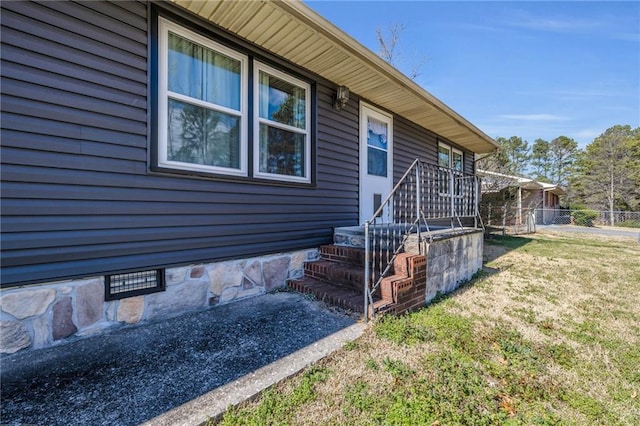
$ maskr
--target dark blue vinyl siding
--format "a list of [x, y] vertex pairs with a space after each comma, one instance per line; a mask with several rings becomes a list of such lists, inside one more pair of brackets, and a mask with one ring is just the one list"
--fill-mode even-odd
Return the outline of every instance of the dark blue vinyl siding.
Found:
[[437, 151], [438, 141], [445, 143], [463, 151], [464, 168], [464, 172], [474, 174], [474, 163], [475, 157], [473, 153], [464, 149], [448, 140], [439, 137], [435, 134], [416, 125], [401, 117], [394, 116], [394, 182], [397, 182], [414, 160], [417, 158], [432, 164], [437, 164]]
[[142, 2], [2, 2], [2, 285], [8, 285], [100, 274], [124, 270], [184, 264], [250, 256], [317, 246], [331, 241], [333, 227], [358, 223], [357, 103], [354, 99], [346, 111], [337, 112], [332, 109], [333, 88], [318, 82], [317, 179], [315, 187], [296, 187], [219, 181], [148, 173], [147, 159], [147, 5]]
[[[314, 247], [331, 241], [334, 226], [356, 225], [358, 221], [358, 97], [354, 94], [342, 112], [332, 108], [335, 85], [319, 79], [316, 83], [317, 102], [316, 185], [296, 186], [206, 179], [150, 172], [148, 165], [148, 141], [151, 130], [148, 120], [148, 39], [148, 8], [146, 2], [54, 2], [2, 1], [1, 176], [2, 286], [105, 274], [120, 271], [182, 265]], [[416, 156], [435, 162], [436, 136], [400, 118], [394, 117], [396, 180]]]

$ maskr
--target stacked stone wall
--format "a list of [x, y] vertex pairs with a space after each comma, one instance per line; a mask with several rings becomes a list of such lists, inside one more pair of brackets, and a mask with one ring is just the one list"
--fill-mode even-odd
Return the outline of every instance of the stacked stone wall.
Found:
[[109, 328], [152, 321], [264, 294], [286, 286], [286, 280], [303, 277], [304, 262], [318, 259], [318, 249], [310, 249], [290, 253], [165, 269], [166, 291], [111, 301], [104, 301], [104, 277], [97, 277], [36, 285], [3, 290], [0, 294], [0, 353], [14, 353], [21, 350], [38, 349], [66, 342], [72, 339], [100, 333]]

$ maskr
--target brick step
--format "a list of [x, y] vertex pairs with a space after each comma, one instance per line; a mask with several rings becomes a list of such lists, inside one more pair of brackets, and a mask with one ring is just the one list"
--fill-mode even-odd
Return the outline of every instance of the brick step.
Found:
[[338, 285], [362, 292], [364, 280], [364, 267], [347, 264], [326, 260], [316, 260], [318, 261], [306, 262], [304, 266], [304, 275], [313, 278], [333, 284]]
[[288, 286], [292, 289], [304, 294], [312, 294], [319, 300], [331, 305], [336, 306], [356, 312], [363, 313], [364, 309], [364, 297], [362, 293], [342, 287], [334, 285], [309, 277], [289, 281]]
[[361, 248], [347, 247], [335, 245], [325, 245], [320, 247], [320, 255], [322, 259], [349, 265], [364, 267], [365, 251]]
[[[338, 263], [364, 268], [365, 253], [364, 248], [348, 247], [337, 245], [326, 245], [320, 247], [320, 257], [325, 260], [329, 260]], [[371, 259], [372, 264], [379, 262], [379, 255]], [[384, 259], [387, 254], [385, 253], [382, 256]]]

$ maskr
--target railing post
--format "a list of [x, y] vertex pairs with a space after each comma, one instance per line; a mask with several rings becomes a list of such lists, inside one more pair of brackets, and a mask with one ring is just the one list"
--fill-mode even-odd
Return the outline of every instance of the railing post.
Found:
[[420, 223], [421, 215], [421, 206], [422, 202], [421, 197], [421, 184], [422, 186], [421, 177], [422, 179], [421, 172], [421, 164], [419, 160], [417, 160], [416, 165], [416, 212], [415, 210], [416, 216], [416, 220], [418, 225], [417, 228], [417, 238], [419, 246], [421, 248], [420, 241], [420, 234], [421, 234], [420, 230], [421, 222]]
[[474, 228], [478, 229], [478, 218], [480, 214], [479, 208], [480, 198], [479, 200], [478, 187], [478, 177], [474, 176], [473, 180], [474, 186], [474, 200], [473, 198], [474, 206]]
[[369, 221], [367, 220], [364, 225], [365, 229], [365, 254], [364, 289], [364, 308], [365, 322], [368, 322], [369, 316], [369, 284], [371, 271], [370, 270], [370, 250], [369, 225]]
[[451, 217], [451, 228], [455, 227], [454, 226], [453, 218], [456, 216], [455, 213], [455, 199], [454, 192], [455, 194], [454, 186], [455, 180], [454, 173], [453, 169], [448, 169], [450, 185], [449, 189], [450, 203], [450, 212], [449, 216]]
[[505, 236], [506, 234], [507, 213], [507, 205], [506, 203], [503, 207], [503, 211], [502, 228], [502, 235]]

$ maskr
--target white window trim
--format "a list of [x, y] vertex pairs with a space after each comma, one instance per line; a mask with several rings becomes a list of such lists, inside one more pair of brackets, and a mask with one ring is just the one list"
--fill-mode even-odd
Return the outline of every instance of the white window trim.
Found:
[[445, 148], [449, 153], [449, 164], [447, 167], [451, 168], [452, 156], [452, 151], [451, 146], [448, 145], [441, 142], [438, 143], [437, 159], [437, 163], [439, 167], [445, 167], [441, 165], [440, 162], [440, 148]]
[[[437, 158], [439, 167], [445, 167], [440, 165], [439, 160], [439, 155], [440, 148], [445, 148], [449, 153], [449, 164], [447, 167], [452, 172], [464, 173], [464, 153], [463, 151], [443, 142], [438, 142], [438, 153]], [[443, 192], [439, 191], [439, 195], [448, 197], [452, 196], [456, 198], [462, 198], [462, 194], [455, 194], [455, 181], [454, 183], [454, 187], [448, 188], [448, 192]], [[462, 159], [462, 170], [457, 170], [453, 168], [454, 164], [454, 154], [459, 154]], [[448, 182], [447, 187], [452, 186]]]
[[[170, 21], [158, 17], [158, 123], [157, 158], [158, 166], [174, 169], [247, 177], [248, 173], [248, 111], [247, 107], [248, 57], [226, 47]], [[168, 35], [169, 31], [184, 37], [207, 48], [214, 50], [239, 61], [241, 65], [240, 98], [240, 111], [238, 111], [191, 98], [187, 96], [172, 93], [171, 97], [178, 100], [186, 100], [191, 103], [225, 113], [234, 115], [240, 118], [240, 169], [204, 165], [167, 160], [168, 148], [168, 127], [167, 123], [169, 94], [168, 87]]]
[[451, 162], [451, 167], [453, 170], [454, 160], [454, 154], [459, 154], [462, 159], [462, 164], [461, 162], [462, 168], [461, 170], [457, 170], [455, 171], [464, 172], [464, 155], [463, 151], [456, 148], [451, 147], [451, 158], [450, 156]]
[[[451, 168], [453, 172], [457, 174], [457, 179], [464, 179], [464, 154], [461, 150], [451, 147]], [[463, 194], [459, 193], [461, 191], [457, 190], [462, 187], [460, 185], [456, 180], [456, 176], [454, 176], [454, 186], [452, 189], [452, 196], [459, 199], [463, 198]], [[462, 169], [458, 170], [454, 168], [454, 154], [459, 154], [461, 158], [461, 168]]]
[[[254, 100], [254, 110], [253, 114], [254, 122], [253, 137], [254, 135], [253, 152], [254, 159], [253, 164], [253, 177], [290, 182], [303, 183], [311, 183], [311, 116], [310, 112], [311, 98], [311, 85], [287, 74], [257, 61], [254, 61], [254, 76], [253, 80]], [[260, 124], [264, 124], [274, 127], [305, 135], [305, 153], [304, 164], [305, 176], [301, 177], [260, 172]], [[288, 82], [305, 89], [305, 130], [300, 128], [276, 122], [260, 117], [259, 109], [260, 105], [259, 76], [260, 70]]]
[[464, 170], [464, 152], [461, 150], [451, 146], [451, 145], [442, 142], [438, 142], [438, 153], [437, 158], [438, 162], [438, 166], [442, 167], [439, 162], [439, 150], [441, 147], [447, 149], [449, 152], [449, 165], [446, 167], [453, 169], [453, 159], [454, 153], [459, 154], [462, 158], [462, 169], [458, 171], [463, 172]]

